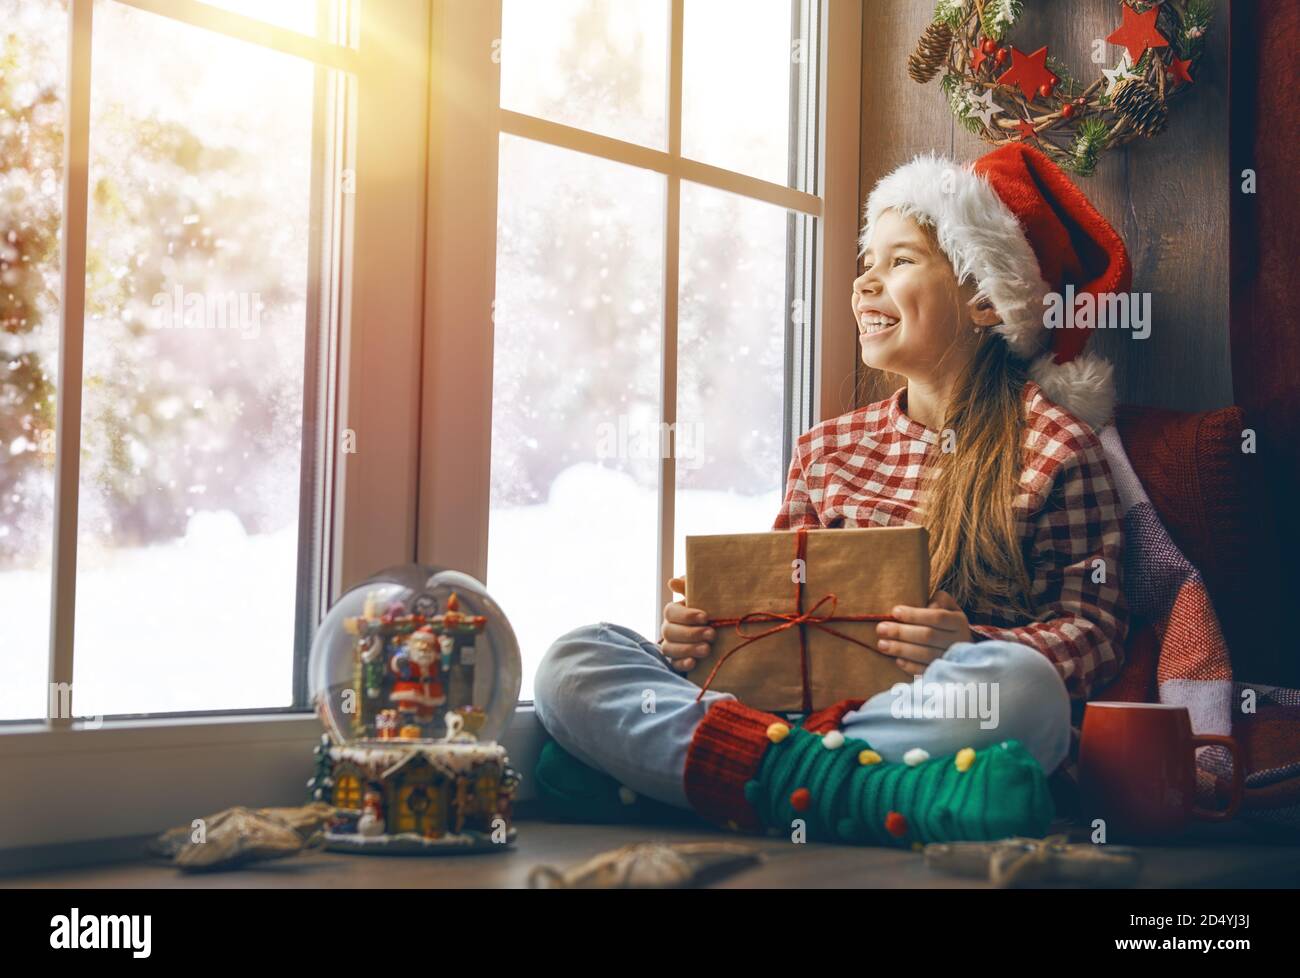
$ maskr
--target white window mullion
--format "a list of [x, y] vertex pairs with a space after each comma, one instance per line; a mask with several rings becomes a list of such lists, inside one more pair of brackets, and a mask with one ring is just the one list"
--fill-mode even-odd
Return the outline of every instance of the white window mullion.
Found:
[[[304, 374], [310, 384], [304, 391], [303, 439], [301, 449], [298, 575], [300, 594], [294, 644], [301, 650], [309, 647], [316, 628], [339, 591], [334, 574], [339, 567], [341, 508], [337, 509], [333, 474], [338, 470], [337, 450], [339, 436], [337, 387], [339, 372], [339, 326], [343, 319], [342, 295], [350, 281], [350, 253], [354, 223], [355, 143], [356, 77], [317, 65], [315, 78], [311, 191], [311, 227], [306, 313], [308, 325]], [[317, 25], [323, 36], [347, 36], [356, 0], [344, 0], [343, 9], [322, 1], [318, 9]], [[307, 705], [309, 694], [306, 670], [295, 669], [293, 703]]]
[[[248, 42], [286, 54], [312, 61], [322, 66], [353, 74], [359, 72], [359, 57], [356, 51], [278, 26], [195, 0], [116, 0], [116, 2], [193, 26], [217, 34]], [[350, 14], [343, 28], [344, 37], [351, 35]]]
[[821, 172], [818, 185], [822, 190], [824, 211], [818, 225], [818, 234], [813, 351], [814, 367], [813, 386], [814, 422], [836, 417], [853, 409], [855, 368], [858, 359], [857, 336], [848, 301], [857, 269], [858, 216], [860, 212], [859, 183], [862, 29], [862, 4], [822, 3], [821, 18], [822, 55], [820, 62], [821, 122], [818, 135]]
[[[674, 528], [675, 520], [677, 385], [681, 179], [677, 167], [673, 166], [668, 174], [665, 198], [663, 329], [661, 352], [661, 402], [663, 430], [669, 433], [666, 443], [669, 448], [661, 457], [658, 509], [658, 573], [659, 588], [653, 620], [658, 620], [664, 604], [673, 599], [667, 583], [674, 572]], [[684, 12], [684, 0], [671, 0], [670, 7], [667, 117], [668, 155], [675, 164], [681, 156]]]
[[[340, 384], [343, 373], [342, 332], [351, 307], [353, 254], [355, 249], [355, 193], [330, 194], [329, 221], [326, 242], [334, 251], [324, 269], [330, 275], [329, 288], [319, 299], [328, 303], [328, 329], [323, 331], [321, 419], [322, 431], [318, 434], [322, 524], [320, 573], [315, 603], [318, 609], [327, 609], [342, 591], [342, 529], [344, 518], [342, 471], [338, 458], [340, 430], [344, 427], [340, 414]], [[330, 108], [333, 170], [331, 178], [355, 181], [357, 78], [343, 74], [331, 80]]]
[[352, 440], [346, 451], [335, 441], [335, 533], [339, 541], [332, 572], [337, 594], [384, 567], [411, 562], [416, 550], [421, 360], [427, 201], [423, 176], [427, 165], [430, 4], [411, 0], [368, 0], [362, 20], [361, 55], [356, 83], [356, 131], [347, 135], [355, 152], [355, 181], [346, 195], [343, 252], [351, 273], [343, 300], [337, 410], [339, 434]]
[[429, 128], [428, 237], [419, 451], [420, 501], [416, 551], [420, 562], [461, 570], [483, 581], [487, 578], [493, 392], [494, 306], [496, 287], [498, 159], [501, 136], [500, 81], [501, 0], [467, 3], [456, 0], [435, 0], [431, 50], [433, 109]]
[[[53, 696], [53, 691], [72, 684], [77, 567], [78, 504], [86, 278], [90, 106], [91, 92], [93, 0], [71, 0], [69, 7], [69, 43], [62, 224], [60, 341], [56, 393], [56, 458], [50, 640], [48, 705], [71, 706], [71, 697]], [[54, 728], [66, 728], [72, 724], [72, 709], [47, 709], [47, 723]]]
[[821, 215], [822, 201], [815, 194], [702, 162], [659, 150], [507, 109], [500, 109], [501, 132], [639, 168], [646, 169], [817, 217]]
[[[787, 287], [786, 360], [784, 376], [783, 449], [780, 473], [783, 480], [788, 473], [798, 438], [811, 427], [814, 415], [812, 338], [813, 324], [822, 299], [816, 290], [819, 255], [817, 234], [824, 212], [819, 208], [814, 222], [801, 215], [791, 215]], [[821, 69], [825, 56], [825, 38], [822, 29], [822, 11], [829, 0], [800, 0], [796, 5], [792, 37], [803, 41], [803, 61], [792, 64], [791, 91], [791, 186], [821, 195], [825, 189], [819, 185], [821, 150]]]

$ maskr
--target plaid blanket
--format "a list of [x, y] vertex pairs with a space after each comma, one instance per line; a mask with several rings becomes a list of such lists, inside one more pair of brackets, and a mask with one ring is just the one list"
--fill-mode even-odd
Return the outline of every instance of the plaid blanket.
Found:
[[[1120, 677], [1099, 692], [1094, 698], [1168, 703], [1187, 707], [1195, 734], [1231, 734], [1238, 743], [1244, 769], [1244, 799], [1238, 817], [1250, 823], [1300, 830], [1300, 691], [1234, 681], [1229, 651], [1202, 576], [1173, 542], [1136, 475], [1114, 426], [1099, 432], [1121, 503], [1125, 529], [1123, 587], [1132, 616], [1129, 661]], [[1227, 803], [1232, 771], [1231, 754], [1223, 747], [1209, 746], [1196, 749], [1198, 805], [1221, 808]], [[1068, 773], [1077, 782], [1076, 754], [1073, 750]], [[1075, 750], [1083, 704], [1076, 704]]]

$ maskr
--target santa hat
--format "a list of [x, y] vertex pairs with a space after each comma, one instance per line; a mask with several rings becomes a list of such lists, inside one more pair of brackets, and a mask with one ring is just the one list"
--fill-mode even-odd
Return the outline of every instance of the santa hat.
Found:
[[880, 179], [867, 200], [860, 244], [864, 252], [876, 221], [884, 210], [892, 209], [934, 229], [940, 247], [951, 262], [959, 284], [973, 278], [981, 296], [991, 299], [1003, 322], [994, 328], [1018, 356], [1030, 361], [1029, 374], [1051, 400], [1095, 428], [1111, 422], [1115, 401], [1112, 364], [1097, 355], [1082, 352], [1092, 330], [1044, 326], [1044, 297], [1073, 285], [1075, 295], [1129, 292], [1132, 268], [1122, 239], [1059, 167], [1040, 151], [1022, 141], [1000, 146], [972, 163], [960, 164], [933, 153], [920, 155]]

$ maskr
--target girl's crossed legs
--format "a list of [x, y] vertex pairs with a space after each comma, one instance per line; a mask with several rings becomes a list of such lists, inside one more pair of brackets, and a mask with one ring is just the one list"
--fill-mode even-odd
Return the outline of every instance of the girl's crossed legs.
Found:
[[[734, 695], [710, 690], [697, 702], [700, 688], [673, 669], [655, 644], [628, 627], [602, 621], [574, 629], [556, 640], [541, 661], [535, 679], [534, 703], [540, 722], [559, 745], [583, 763], [607, 773], [637, 793], [688, 810], [683, 781], [687, 752], [698, 723], [717, 699], [735, 699]], [[842, 717], [842, 733], [868, 742], [886, 762], [902, 762], [905, 751], [920, 746], [932, 756], [944, 756], [969, 746], [978, 750], [1012, 738], [1020, 741], [1049, 776], [1068, 755], [1070, 714], [1068, 692], [1054, 666], [1040, 652], [1024, 645], [999, 640], [955, 644], [928, 666], [921, 678], [921, 697], [914, 697], [912, 687], [882, 691]], [[952, 711], [959, 715], [937, 716], [915, 708], [931, 696], [932, 687], [949, 693], [945, 700], [979, 708]]]

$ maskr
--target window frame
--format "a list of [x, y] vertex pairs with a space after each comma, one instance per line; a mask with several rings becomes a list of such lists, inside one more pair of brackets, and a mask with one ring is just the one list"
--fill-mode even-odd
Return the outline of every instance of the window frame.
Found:
[[[817, 231], [802, 273], [814, 276], [814, 311], [802, 356], [811, 357], [810, 416], [790, 415], [791, 432], [852, 409], [856, 348], [849, 304], [819, 301], [822, 295], [849, 295], [856, 271], [863, 8], [853, 0], [821, 0], [816, 197], [688, 160], [499, 109], [499, 71], [489, 54], [501, 34], [501, 0], [365, 0], [359, 47], [346, 49], [192, 0], [110, 0], [331, 66], [351, 78], [356, 125], [346, 136], [355, 158], [356, 193], [343, 199], [333, 240], [342, 274], [329, 284], [334, 348], [313, 353], [329, 358], [332, 429], [359, 432], [357, 453], [340, 455], [324, 445], [312, 464], [324, 466], [328, 494], [320, 516], [325, 574], [309, 616], [316, 618], [332, 597], [380, 568], [417, 560], [486, 576], [490, 465], [492, 337], [499, 134], [504, 130], [668, 172], [670, 188], [687, 179], [817, 215]], [[323, 732], [313, 712], [264, 712], [57, 723], [0, 726], [0, 779], [24, 786], [22, 806], [0, 806], [0, 868], [54, 863], [93, 846], [96, 854], [235, 804], [290, 805], [303, 802], [312, 748]], [[88, 133], [91, 0], [70, 0], [69, 140], [82, 111]], [[56, 560], [50, 676], [71, 675], [69, 597], [75, 598], [75, 562]], [[85, 175], [65, 164], [65, 268], [84, 265]], [[531, 771], [544, 738], [530, 703], [521, 702], [503, 738], [516, 769]], [[674, 100], [680, 106], [683, 0], [671, 0]], [[80, 351], [60, 342], [60, 412], [65, 410], [63, 377], [80, 376]], [[78, 441], [61, 422], [56, 467], [74, 466]], [[665, 279], [669, 339], [675, 344], [676, 262]], [[671, 569], [673, 526], [660, 518], [660, 569]], [[84, 312], [84, 276], [80, 303], [66, 306], [62, 338]], [[669, 231], [675, 249], [677, 192], [669, 194]], [[675, 401], [675, 370], [665, 369], [662, 383]], [[80, 385], [65, 408], [80, 421]], [[84, 146], [71, 146], [64, 164], [87, 158]], [[81, 213], [81, 247], [66, 230]], [[671, 456], [660, 474], [666, 486], [675, 483]], [[57, 519], [75, 534], [76, 518], [63, 509]], [[384, 37], [389, 47], [367, 49], [367, 37]], [[454, 468], [434, 464], [442, 456], [460, 460]], [[445, 377], [438, 367], [454, 360], [457, 369]], [[95, 798], [93, 819], [84, 812], [86, 798]], [[518, 799], [533, 795], [526, 778]]]
[[[791, 161], [810, 170], [812, 194], [686, 158], [681, 153], [684, 0], [669, 0], [669, 55], [666, 151], [651, 148], [501, 108], [499, 63], [486, 54], [497, 51], [502, 32], [502, 0], [468, 4], [434, 0], [434, 117], [430, 128], [429, 267], [426, 307], [425, 390], [420, 488], [418, 554], [422, 562], [460, 569], [486, 581], [488, 547], [493, 349], [491, 320], [495, 287], [498, 145], [503, 132], [666, 175], [664, 304], [660, 423], [676, 422], [679, 214], [682, 179], [817, 217], [815, 232], [792, 253], [793, 274], [813, 279], [810, 327], [787, 338], [785, 469], [789, 464], [789, 444], [813, 423], [853, 409], [857, 335], [848, 303], [822, 302], [822, 295], [850, 295], [857, 263], [862, 4], [848, 0], [820, 0], [818, 14], [817, 140], [812, 160]], [[666, 584], [674, 572], [673, 494], [662, 489], [676, 484], [674, 454], [669, 451], [660, 466], [658, 563], [660, 584], [654, 614], [673, 598]], [[438, 463], [445, 457], [459, 460], [454, 468]], [[455, 425], [438, 425], [439, 418], [456, 418]], [[792, 142], [799, 119], [791, 114]], [[801, 383], [811, 362], [810, 385]]]
[[[367, 0], [357, 36], [354, 0], [349, 0], [340, 42], [317, 38], [192, 0], [105, 0], [312, 62], [324, 69], [317, 73], [314, 137], [312, 236], [308, 296], [309, 334], [324, 341], [303, 351], [320, 366], [324, 410], [304, 427], [302, 485], [323, 488], [319, 504], [300, 508], [300, 534], [313, 537], [310, 551], [300, 547], [300, 562], [320, 584], [298, 602], [298, 657], [333, 596], [382, 567], [410, 562], [414, 556], [424, 259], [429, 0]], [[25, 786], [22, 806], [0, 806], [0, 850], [10, 853], [82, 840], [137, 836], [215, 812], [234, 803], [300, 804], [303, 763], [322, 730], [306, 701], [304, 661], [294, 676], [295, 708], [101, 719], [57, 716], [36, 722], [0, 724], [0, 779]], [[76, 575], [76, 549], [88, 193], [91, 63], [95, 0], [69, 0], [61, 302], [56, 445], [56, 488], [49, 665], [50, 684], [71, 683]], [[343, 170], [352, 170], [355, 192], [320, 193]], [[339, 432], [357, 432], [355, 453], [336, 451]], [[324, 107], [348, 124], [322, 127]], [[94, 820], [86, 817], [84, 799], [96, 798]], [[383, 385], [363, 382], [382, 375]]]

